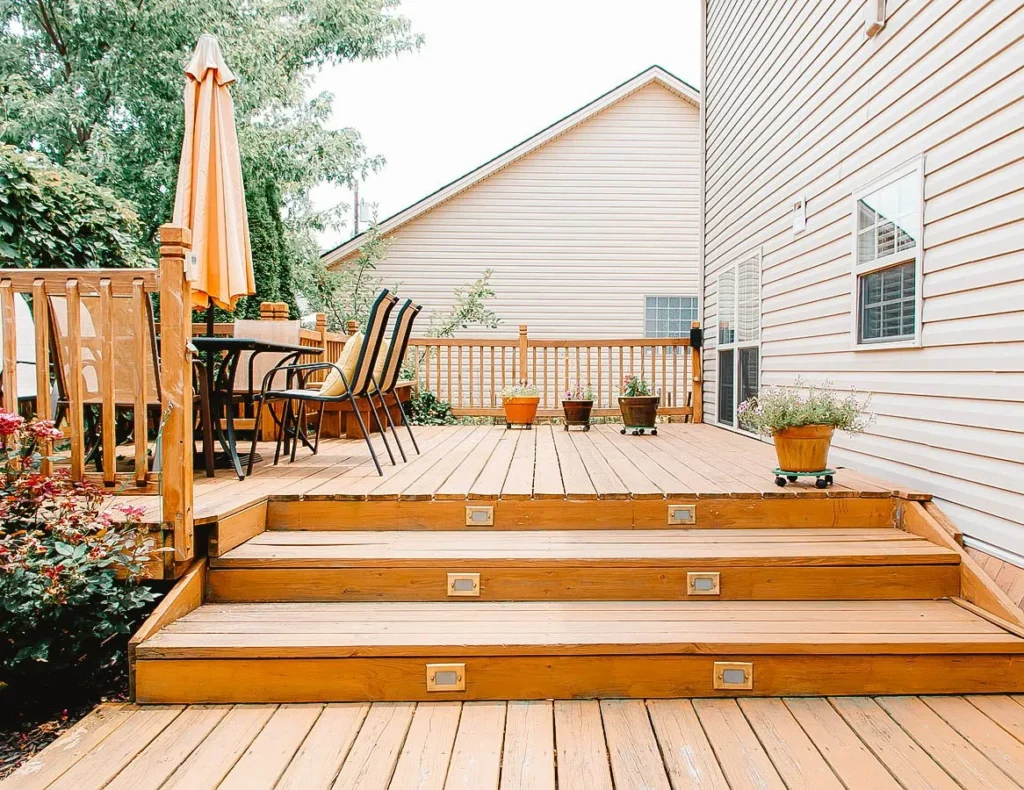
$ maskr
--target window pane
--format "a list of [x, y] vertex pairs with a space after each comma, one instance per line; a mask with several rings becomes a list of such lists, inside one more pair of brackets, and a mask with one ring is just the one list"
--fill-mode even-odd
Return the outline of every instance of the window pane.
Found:
[[739, 300], [738, 331], [738, 342], [754, 342], [758, 340], [759, 334], [760, 306], [759, 279], [759, 262], [756, 258], [739, 263], [738, 268]]
[[718, 359], [719, 364], [718, 373], [719, 380], [718, 415], [718, 421], [723, 424], [734, 425], [734, 367], [733, 362], [735, 353], [731, 350], [719, 352]]
[[681, 296], [646, 296], [645, 301], [644, 332], [645, 337], [659, 338], [688, 336], [691, 321], [697, 319], [697, 297]]
[[909, 262], [865, 275], [859, 278], [860, 325], [859, 334], [861, 342], [881, 342], [889, 340], [905, 340], [914, 336], [916, 327], [915, 280], [915, 262]]
[[718, 343], [723, 344], [735, 342], [735, 323], [736, 299], [735, 270], [731, 269], [718, 277]]
[[738, 399], [740, 403], [757, 395], [759, 384], [759, 356], [757, 347], [745, 348], [739, 350], [739, 394]]
[[858, 200], [856, 223], [857, 243], [857, 263], [865, 263], [900, 252], [912, 250], [917, 246], [917, 229], [921, 201], [919, 175], [911, 173], [864, 196]]

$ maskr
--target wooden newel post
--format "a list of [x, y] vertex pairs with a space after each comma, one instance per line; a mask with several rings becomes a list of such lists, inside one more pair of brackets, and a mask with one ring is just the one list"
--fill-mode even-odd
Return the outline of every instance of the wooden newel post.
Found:
[[174, 562], [183, 562], [194, 558], [193, 476], [192, 394], [192, 360], [189, 346], [192, 335], [192, 309], [191, 284], [186, 278], [185, 258], [191, 247], [190, 229], [166, 223], [159, 228], [160, 252], [160, 301], [162, 414], [163, 428], [161, 444], [162, 516], [164, 530], [173, 534]]
[[[695, 346], [691, 344], [692, 376], [693, 387], [692, 420], [693, 423], [701, 423], [703, 410], [702, 365], [703, 343], [703, 338], [700, 346]], [[700, 329], [700, 321], [694, 321], [690, 324], [692, 329]]]
[[359, 322], [353, 319], [349, 319], [345, 324], [345, 331], [348, 336], [353, 336], [359, 329]]
[[528, 383], [527, 375], [528, 359], [528, 325], [519, 325], [519, 340], [518, 344], [519, 356], [519, 383], [524, 385]]

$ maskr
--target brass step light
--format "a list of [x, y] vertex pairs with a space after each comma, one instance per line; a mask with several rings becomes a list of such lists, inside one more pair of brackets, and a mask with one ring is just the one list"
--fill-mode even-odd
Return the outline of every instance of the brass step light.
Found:
[[714, 662], [713, 677], [713, 689], [718, 690], [752, 690], [753, 672], [752, 663], [742, 662]]
[[466, 506], [466, 526], [494, 526], [494, 521], [493, 506]]
[[426, 665], [426, 688], [428, 692], [443, 692], [464, 691], [466, 674], [464, 663], [439, 663]]
[[687, 595], [694, 595], [718, 596], [721, 592], [720, 585], [720, 572], [687, 572]]
[[668, 507], [668, 525], [691, 525], [695, 524], [695, 505], [690, 505], [670, 504]]
[[458, 573], [453, 573], [449, 572], [447, 575], [447, 593], [449, 597], [480, 597], [480, 574], [464, 572]]

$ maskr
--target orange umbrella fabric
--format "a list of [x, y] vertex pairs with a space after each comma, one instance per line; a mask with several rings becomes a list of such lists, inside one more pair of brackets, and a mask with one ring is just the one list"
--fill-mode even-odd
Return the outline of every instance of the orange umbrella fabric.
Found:
[[193, 283], [193, 305], [204, 308], [211, 301], [222, 308], [233, 310], [238, 297], [255, 293], [255, 288], [240, 157], [234, 118], [234, 109], [228, 86], [235, 81], [235, 76], [225, 63], [216, 37], [204, 33], [186, 70], [186, 84], [184, 94], [185, 130], [174, 205], [173, 222], [191, 229], [193, 249], [197, 255], [196, 279]]

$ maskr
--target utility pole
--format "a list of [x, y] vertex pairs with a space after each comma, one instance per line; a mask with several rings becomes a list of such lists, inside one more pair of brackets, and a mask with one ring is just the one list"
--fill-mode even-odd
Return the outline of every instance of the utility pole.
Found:
[[359, 186], [359, 182], [355, 181], [353, 189], [353, 195], [354, 232], [353, 236], [360, 234], [360, 209]]

